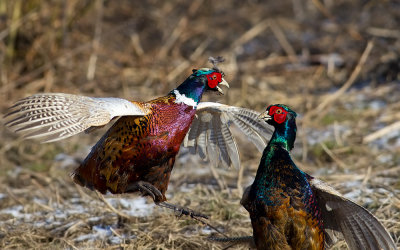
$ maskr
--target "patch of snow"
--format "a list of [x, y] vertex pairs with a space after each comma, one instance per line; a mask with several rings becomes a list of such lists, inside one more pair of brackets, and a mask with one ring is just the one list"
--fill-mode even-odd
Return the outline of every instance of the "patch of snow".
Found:
[[382, 154], [378, 156], [377, 159], [380, 163], [389, 163], [393, 161], [393, 155], [389, 154]]
[[22, 205], [19, 205], [11, 207], [1, 210], [0, 209], [0, 214], [9, 214], [13, 216], [14, 218], [19, 219], [25, 219], [29, 220], [32, 216], [32, 214], [29, 214], [21, 212], [23, 210], [23, 206]]
[[97, 222], [101, 221], [102, 218], [100, 217], [91, 217], [87, 220], [90, 222]]
[[112, 231], [110, 230], [110, 226], [105, 226], [97, 225], [92, 227], [92, 233], [88, 234], [81, 235], [76, 238], [75, 237], [75, 242], [88, 241], [93, 241], [97, 239], [97, 238], [104, 239], [112, 235]]
[[201, 229], [201, 233], [204, 234], [210, 234], [214, 232], [215, 232], [215, 230], [210, 228], [210, 227], [207, 226], [207, 227]]
[[94, 241], [94, 239], [95, 239], [93, 234], [85, 234], [81, 235], [76, 238], [75, 237], [75, 242], [80, 242], [90, 240], [90, 241]]
[[180, 186], [179, 187], [179, 191], [185, 193], [191, 192], [195, 187], [197, 185], [193, 184], [184, 184]]
[[146, 203], [147, 199], [144, 197], [139, 197], [135, 198], [106, 198], [107, 201], [115, 207], [122, 206], [122, 210], [121, 212], [125, 213], [131, 216], [142, 217], [150, 215], [153, 211], [155, 204], [151, 203], [151, 204]]
[[110, 243], [114, 245], [118, 245], [122, 243], [122, 239], [120, 237], [116, 236], [113, 236], [109, 238]]
[[40, 204], [47, 205], [48, 201], [48, 200], [36, 197], [34, 197], [33, 200], [33, 202]]
[[60, 162], [60, 166], [61, 168], [65, 168], [72, 165], [73, 166], [77, 165], [77, 160], [73, 156], [62, 153], [60, 153], [55, 156], [54, 160]]
[[308, 143], [312, 146], [319, 143], [326, 141], [331, 141], [335, 139], [335, 131], [336, 129], [339, 134], [344, 136], [347, 132], [351, 130], [348, 126], [342, 125], [330, 125], [323, 129], [324, 130], [320, 130], [313, 128], [307, 128], [306, 130]]
[[382, 100], [374, 100], [370, 102], [369, 101], [368, 106], [370, 109], [378, 111], [381, 110], [387, 106], [386, 102], [385, 102]]

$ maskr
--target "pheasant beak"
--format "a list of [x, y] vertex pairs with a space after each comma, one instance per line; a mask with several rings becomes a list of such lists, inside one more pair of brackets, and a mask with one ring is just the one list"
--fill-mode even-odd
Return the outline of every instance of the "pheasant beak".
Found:
[[[229, 88], [229, 84], [226, 82], [224, 78], [222, 78], [222, 81], [217, 85], [222, 85], [227, 87], [228, 88]], [[224, 93], [222, 89], [218, 86], [216, 86], [217, 91], [221, 94], [223, 95]]]
[[262, 113], [258, 116], [258, 119], [267, 121], [271, 119], [271, 117], [268, 113], [268, 111], [266, 111]]

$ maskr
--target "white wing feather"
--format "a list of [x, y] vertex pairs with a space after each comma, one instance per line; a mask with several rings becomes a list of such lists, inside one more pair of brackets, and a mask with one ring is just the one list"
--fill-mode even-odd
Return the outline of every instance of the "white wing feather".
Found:
[[184, 140], [184, 146], [189, 148], [191, 153], [198, 153], [201, 158], [205, 160], [209, 160], [214, 164], [228, 166], [232, 165], [238, 168], [240, 167], [239, 153], [237, 147], [236, 141], [231, 132], [230, 127], [233, 123], [243, 133], [244, 133], [249, 140], [255, 144], [259, 151], [263, 151], [270, 136], [272, 132], [268, 124], [258, 118], [259, 113], [255, 111], [243, 108], [237, 107], [211, 102], [201, 102], [197, 107], [196, 116]]
[[59, 93], [53, 93], [51, 94], [39, 94], [27, 97], [18, 101], [15, 105], [11, 107], [5, 117], [7, 125], [18, 133], [22, 134], [25, 138], [34, 138], [44, 142], [50, 142], [60, 140], [77, 134], [91, 127], [98, 126], [103, 126], [110, 122], [114, 117], [125, 116], [141, 116], [145, 115], [149, 112], [141, 103], [131, 102], [127, 100], [118, 98], [97, 98]]

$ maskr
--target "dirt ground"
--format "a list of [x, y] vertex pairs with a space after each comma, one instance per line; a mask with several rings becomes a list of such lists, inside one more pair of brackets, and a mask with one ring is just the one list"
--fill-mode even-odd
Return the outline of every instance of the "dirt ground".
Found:
[[[202, 99], [250, 108], [259, 111], [274, 103], [285, 103], [298, 112], [298, 135], [293, 154], [296, 164], [305, 171], [327, 182], [378, 217], [400, 248], [400, 2], [392, 0], [347, 0], [213, 1], [207, 0], [137, 1], [71, 0], [67, 1], [15, 0], [0, 2], [0, 110], [3, 115], [8, 106], [20, 98], [40, 92], [61, 92], [103, 97], [117, 97], [144, 101], [167, 93], [191, 74], [191, 69], [210, 66], [207, 57], [222, 55], [226, 60], [221, 66], [231, 87], [223, 97], [210, 94]], [[154, 206], [150, 199], [134, 195], [101, 195], [73, 184], [69, 174], [86, 155], [105, 129], [55, 143], [43, 144], [30, 140], [23, 140], [1, 124], [0, 160], [0, 248], [72, 249], [223, 249], [229, 245], [207, 241], [210, 235], [223, 236], [208, 226], [186, 217], [178, 217], [170, 211]], [[191, 207], [211, 216], [208, 222], [229, 236], [250, 235], [252, 230], [247, 212], [239, 204], [243, 189], [253, 181], [261, 153], [238, 134], [242, 169], [212, 168], [182, 148], [174, 169], [167, 194], [170, 202]], [[248, 245], [234, 245], [231, 249], [248, 249]], [[347, 248], [343, 242], [338, 242], [335, 248]]]

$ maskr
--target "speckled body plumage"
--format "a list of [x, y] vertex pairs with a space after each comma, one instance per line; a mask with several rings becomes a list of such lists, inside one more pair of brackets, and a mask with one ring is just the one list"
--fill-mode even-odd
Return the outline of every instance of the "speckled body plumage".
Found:
[[291, 247], [298, 249], [322, 249], [324, 244], [323, 225], [320, 216], [320, 212], [315, 198], [310, 186], [307, 181], [307, 177], [305, 173], [300, 170], [295, 166], [286, 150], [280, 146], [271, 144], [265, 150], [254, 182], [249, 191], [247, 198], [243, 199], [242, 203], [249, 212], [254, 230], [253, 234], [256, 244], [259, 249], [291, 249]]
[[211, 89], [210, 84], [215, 88], [222, 79], [221, 73], [206, 69], [204, 70], [195, 70], [182, 84], [165, 96], [138, 105], [146, 108], [148, 112], [145, 116], [125, 116], [120, 118], [104, 135], [92, 149], [90, 153], [79, 167], [72, 174], [75, 182], [81, 185], [104, 193], [108, 191], [112, 193], [126, 193], [140, 191], [146, 195], [151, 195], [156, 203], [167, 201], [165, 195], [176, 156], [194, 118], [197, 105], [200, 101], [204, 91]]
[[74, 180], [78, 183], [85, 186], [96, 189], [103, 193], [109, 191], [112, 193], [118, 193], [133, 192], [138, 190], [130, 190], [129, 184], [139, 181], [145, 181], [155, 186], [163, 195], [164, 201], [170, 175], [174, 164], [175, 157], [194, 117], [196, 110], [191, 106], [181, 103], [175, 103], [175, 97], [172, 93], [164, 97], [158, 98], [147, 103], [152, 111], [150, 114], [142, 117], [122, 117], [113, 125], [94, 147], [91, 152], [73, 175]]
[[254, 239], [258, 249], [323, 249], [324, 245], [324, 233], [323, 224], [321, 218], [321, 213], [314, 194], [308, 181], [308, 175], [297, 168], [290, 156], [289, 151], [292, 147], [295, 139], [296, 127], [294, 119], [285, 122], [284, 126], [276, 127], [275, 131], [268, 145], [265, 149], [253, 184], [247, 190], [241, 202], [244, 207], [248, 210], [252, 222]]
[[381, 249], [388, 250], [398, 249], [387, 230], [368, 210], [346, 198], [333, 188], [322, 181], [309, 175], [298, 168], [291, 158], [289, 151], [293, 148], [296, 135], [296, 113], [286, 106], [281, 104], [276, 104], [268, 107], [266, 111], [258, 117], [274, 127], [275, 129], [270, 142], [264, 150], [255, 179], [252, 185], [246, 188], [242, 198], [241, 203], [250, 214], [253, 230], [253, 236], [216, 238], [210, 239], [221, 242], [248, 242], [255, 245], [258, 249], [321, 249], [332, 246], [339, 238], [345, 239], [348, 247], [353, 250]]

